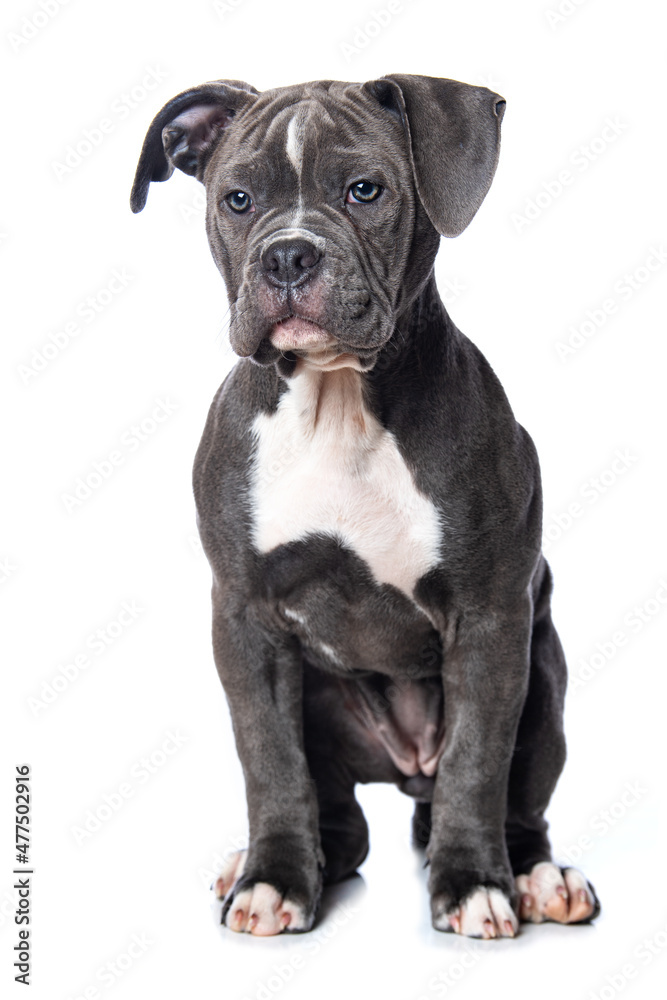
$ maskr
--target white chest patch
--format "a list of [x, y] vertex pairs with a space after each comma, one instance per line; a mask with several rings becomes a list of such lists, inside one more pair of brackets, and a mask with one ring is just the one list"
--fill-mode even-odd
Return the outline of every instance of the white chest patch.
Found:
[[325, 372], [299, 362], [300, 372], [292, 380], [273, 415], [259, 414], [254, 423], [257, 445], [251, 497], [255, 547], [262, 553], [317, 532], [337, 537], [367, 563], [378, 582], [392, 584], [410, 596], [418, 579], [438, 563], [441, 538], [439, 516], [432, 502], [418, 490], [392, 436], [363, 405], [360, 373], [349, 367]]

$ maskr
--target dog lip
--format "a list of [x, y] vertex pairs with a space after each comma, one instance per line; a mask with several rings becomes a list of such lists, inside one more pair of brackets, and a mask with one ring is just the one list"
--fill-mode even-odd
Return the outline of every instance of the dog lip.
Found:
[[350, 368], [360, 372], [364, 370], [363, 364], [357, 356], [349, 352], [338, 352], [334, 350], [323, 350], [319, 352], [298, 352], [297, 357], [295, 372], [299, 372], [305, 368], [315, 369], [321, 372], [335, 371], [344, 368]]
[[305, 350], [322, 349], [333, 346], [337, 340], [326, 330], [313, 321], [293, 315], [274, 324], [269, 335], [269, 339], [272, 345], [281, 350]]

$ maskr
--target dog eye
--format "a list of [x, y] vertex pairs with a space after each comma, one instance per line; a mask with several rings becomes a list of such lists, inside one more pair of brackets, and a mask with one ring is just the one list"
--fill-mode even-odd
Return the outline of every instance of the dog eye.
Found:
[[373, 182], [367, 180], [363, 180], [352, 185], [347, 192], [346, 203], [368, 203], [376, 200], [382, 192], [383, 188], [379, 185]]
[[252, 199], [246, 192], [238, 190], [233, 192], [226, 196], [226, 200], [233, 211], [239, 214], [245, 213], [250, 210], [254, 210]]

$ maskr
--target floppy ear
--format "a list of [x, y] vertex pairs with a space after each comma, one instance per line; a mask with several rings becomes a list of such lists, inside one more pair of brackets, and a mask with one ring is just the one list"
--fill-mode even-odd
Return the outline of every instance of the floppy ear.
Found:
[[166, 181], [176, 168], [201, 179], [203, 168], [223, 129], [229, 125], [236, 112], [255, 99], [259, 92], [245, 82], [220, 80], [208, 83], [182, 93], [167, 103], [153, 120], [145, 138], [136, 172], [130, 200], [132, 211], [136, 213], [144, 209], [150, 181]]
[[399, 115], [405, 128], [412, 157], [412, 165], [417, 191], [430, 220], [441, 235], [456, 236], [466, 228], [480, 206], [490, 186], [498, 161], [500, 138], [500, 126], [505, 107], [504, 99], [486, 88], [473, 86], [451, 80], [419, 76], [393, 74], [365, 84], [366, 89], [385, 107]]

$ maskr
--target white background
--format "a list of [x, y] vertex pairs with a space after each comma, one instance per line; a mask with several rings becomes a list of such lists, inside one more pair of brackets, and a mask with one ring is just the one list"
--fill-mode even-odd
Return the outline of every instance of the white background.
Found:
[[[652, 0], [565, 0], [559, 21], [556, 2], [400, 0], [383, 29], [364, 27], [387, 3], [282, 4], [267, 0], [214, 4], [205, 0], [71, 0], [47, 17], [36, 1], [3, 6], [3, 205], [0, 219], [4, 322], [1, 589], [3, 673], [0, 975], [17, 997], [27, 995], [13, 980], [13, 766], [31, 763], [33, 797], [32, 998], [166, 998], [367, 997], [400, 998], [477, 997], [494, 990], [520, 998], [656, 997], [667, 974], [667, 909], [664, 902], [664, 635], [667, 565], [664, 537], [664, 434], [665, 142], [664, 34]], [[245, 836], [244, 794], [226, 707], [209, 650], [209, 569], [197, 545], [189, 472], [211, 397], [232, 362], [226, 340], [226, 296], [206, 243], [199, 183], [180, 174], [151, 190], [145, 212], [133, 217], [127, 202], [139, 149], [152, 116], [179, 91], [216, 77], [246, 79], [260, 89], [316, 78], [368, 80], [391, 71], [443, 76], [489, 86], [507, 98], [500, 165], [488, 198], [465, 234], [442, 245], [436, 271], [455, 323], [486, 353], [541, 454], [555, 591], [555, 614], [572, 671], [566, 718], [570, 757], [549, 813], [557, 855], [579, 860], [603, 900], [603, 913], [594, 927], [527, 926], [516, 941], [470, 942], [431, 931], [421, 862], [407, 845], [411, 803], [391, 787], [360, 790], [371, 826], [372, 851], [359, 879], [327, 896], [325, 916], [311, 936], [258, 940], [222, 931], [207, 885], [220, 858]], [[124, 461], [69, 513], [63, 498], [115, 450]], [[66, 170], [58, 167], [104, 118], [102, 140]], [[149, 418], [161, 399], [173, 412], [139, 443], [132, 428]], [[564, 359], [556, 349], [589, 319], [588, 337]], [[77, 833], [97, 810], [106, 819], [88, 836]], [[112, 641], [99, 653], [90, 645], [98, 628]], [[105, 293], [115, 269], [126, 277], [115, 295]], [[88, 322], [85, 301], [91, 295], [100, 311]], [[61, 332], [74, 322], [78, 332], [67, 342]]]

